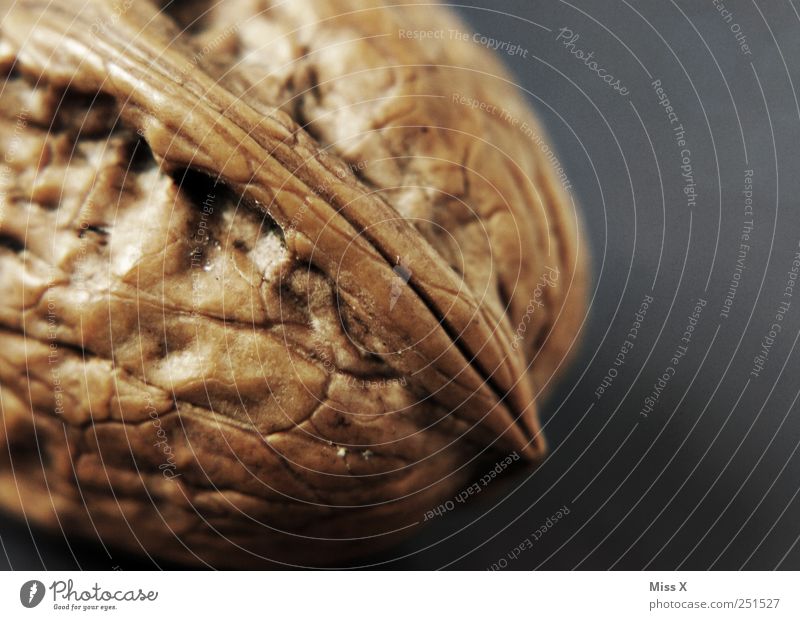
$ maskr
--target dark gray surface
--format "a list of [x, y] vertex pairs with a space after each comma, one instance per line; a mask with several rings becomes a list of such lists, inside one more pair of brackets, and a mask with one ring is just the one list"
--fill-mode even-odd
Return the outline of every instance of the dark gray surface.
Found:
[[[504, 558], [509, 569], [625, 568], [800, 569], [800, 478], [797, 338], [800, 321], [800, 288], [792, 301], [760, 377], [749, 376], [763, 337], [769, 332], [800, 238], [798, 147], [800, 143], [800, 109], [793, 82], [800, 86], [800, 18], [790, 1], [727, 1], [733, 21], [727, 22], [710, 1], [492, 1], [458, 9], [478, 32], [528, 48], [528, 58], [505, 58], [547, 126], [584, 213], [596, 263], [592, 306], [576, 365], [543, 413], [552, 454], [538, 470], [505, 477], [502, 485], [437, 519], [415, 541], [379, 560], [392, 568], [487, 568]], [[73, 542], [71, 552], [61, 539], [31, 534], [18, 524], [1, 522], [2, 544], [14, 568], [134, 568], [144, 566], [134, 560]], [[698, 194], [696, 205], [687, 206], [680, 169], [680, 150], [650, 82], [660, 78], [685, 129]], [[719, 314], [735, 269], [744, 214], [744, 170], [754, 170], [754, 227], [741, 281], [727, 320]], [[669, 365], [698, 296], [708, 300], [688, 349], [647, 420], [639, 415], [646, 396]], [[610, 389], [598, 401], [593, 394], [624, 341], [635, 312], [645, 294], [654, 298], [634, 347]], [[589, 51], [631, 91], [626, 97], [612, 90], [554, 39], [562, 26], [581, 36], [575, 47]], [[570, 512], [514, 561], [507, 555], [565, 504]], [[735, 22], [746, 36], [752, 55], [742, 53], [730, 28]]]

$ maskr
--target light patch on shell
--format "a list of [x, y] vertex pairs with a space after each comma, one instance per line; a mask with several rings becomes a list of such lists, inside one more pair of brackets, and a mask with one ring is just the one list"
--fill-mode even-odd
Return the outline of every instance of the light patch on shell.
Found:
[[277, 273], [281, 264], [286, 258], [286, 250], [279, 236], [272, 234], [265, 234], [256, 241], [255, 245], [249, 254], [249, 256], [260, 272], [266, 281], [270, 281], [272, 273]]

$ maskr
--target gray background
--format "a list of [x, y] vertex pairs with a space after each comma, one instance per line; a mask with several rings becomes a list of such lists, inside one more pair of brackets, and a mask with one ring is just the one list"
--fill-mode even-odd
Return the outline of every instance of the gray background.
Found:
[[[583, 211], [595, 261], [591, 311], [575, 366], [542, 413], [552, 453], [540, 469], [507, 474], [491, 490], [440, 518], [404, 547], [373, 561], [390, 568], [509, 568], [800, 569], [800, 457], [800, 421], [797, 342], [800, 319], [800, 288], [790, 307], [760, 377], [750, 377], [753, 360], [773, 320], [800, 237], [798, 149], [800, 142], [800, 109], [794, 83], [800, 86], [800, 17], [789, 0], [726, 1], [733, 22], [727, 24], [710, 0], [505, 1], [483, 0], [457, 9], [477, 32], [528, 48], [528, 58], [505, 58], [548, 129]], [[135, 568], [145, 566], [130, 557], [109, 557], [92, 546], [74, 545], [0, 521], [5, 562], [15, 568]], [[719, 315], [735, 267], [743, 216], [744, 170], [754, 170], [754, 229], [743, 275], [728, 320]], [[691, 208], [684, 199], [679, 150], [650, 82], [656, 78], [662, 82], [686, 132], [699, 199]], [[698, 296], [708, 300], [687, 352], [647, 420], [638, 416], [644, 400], [669, 363]], [[598, 401], [593, 394], [617, 354], [643, 296], [654, 296], [642, 330], [611, 388]], [[595, 52], [595, 59], [631, 90], [627, 98], [612, 90], [554, 40], [562, 26], [581, 36], [575, 47]], [[515, 559], [507, 555], [565, 504], [571, 512]], [[738, 23], [753, 53], [744, 55], [730, 29]]]

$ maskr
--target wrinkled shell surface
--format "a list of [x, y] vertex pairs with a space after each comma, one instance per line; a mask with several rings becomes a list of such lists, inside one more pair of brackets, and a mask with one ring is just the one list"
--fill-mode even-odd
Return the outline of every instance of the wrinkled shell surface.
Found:
[[[540, 148], [519, 129], [522, 123], [540, 132], [510, 79], [490, 53], [470, 41], [406, 39], [401, 30], [467, 29], [444, 9], [339, 0], [184, 2], [175, 10], [144, 2], [3, 1], [0, 61], [5, 78], [0, 97], [0, 143], [5, 154], [0, 171], [0, 402], [1, 406], [0, 505], [36, 523], [164, 559], [239, 567], [268, 559], [298, 564], [339, 563], [392, 543], [429, 509], [458, 492], [484, 464], [514, 453], [535, 462], [545, 451], [535, 408], [571, 350], [585, 312], [583, 254], [574, 207], [556, 181]], [[507, 111], [505, 115], [454, 101], [454, 94]]]

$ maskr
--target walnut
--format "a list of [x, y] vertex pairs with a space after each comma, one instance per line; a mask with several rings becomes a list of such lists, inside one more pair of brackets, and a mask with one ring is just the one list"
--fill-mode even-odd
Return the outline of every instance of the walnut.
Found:
[[[585, 311], [586, 273], [575, 211], [540, 145], [541, 131], [496, 58], [468, 38], [445, 35], [466, 27], [444, 8], [346, 0], [186, 2], [2, 1], [0, 139], [5, 155], [0, 174], [0, 366], [1, 398], [0, 505], [35, 523], [159, 558], [218, 566], [342, 563], [398, 541], [434, 507], [471, 482], [482, 464], [515, 455], [534, 462], [546, 451], [535, 408], [571, 349]], [[443, 37], [412, 36], [424, 30], [446, 33]]]

